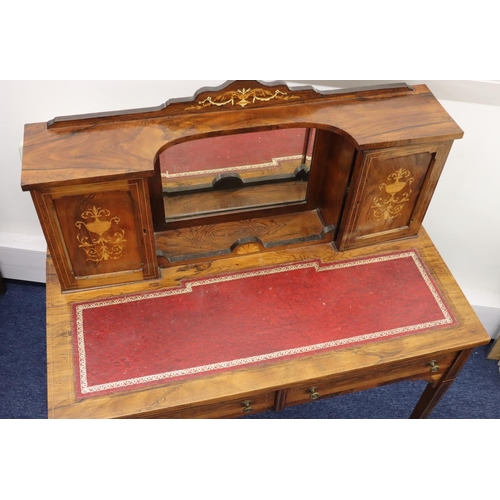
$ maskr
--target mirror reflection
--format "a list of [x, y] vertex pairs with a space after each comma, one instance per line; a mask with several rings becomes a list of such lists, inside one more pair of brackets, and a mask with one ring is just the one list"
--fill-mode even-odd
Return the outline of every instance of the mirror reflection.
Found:
[[237, 210], [289, 204], [304, 201], [306, 197], [307, 185], [313, 149], [315, 129], [293, 128], [253, 132], [200, 139], [179, 144], [165, 150], [160, 156], [160, 163], [165, 206], [166, 221]]

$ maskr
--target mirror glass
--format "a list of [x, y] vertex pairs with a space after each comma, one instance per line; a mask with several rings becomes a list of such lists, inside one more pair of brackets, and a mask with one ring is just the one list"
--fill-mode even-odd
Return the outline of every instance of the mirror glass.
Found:
[[306, 197], [308, 179], [313, 149], [315, 130], [304, 128], [291, 128], [227, 135], [188, 141], [168, 148], [160, 156], [160, 162], [166, 217], [167, 221], [217, 213], [290, 204], [304, 201]]

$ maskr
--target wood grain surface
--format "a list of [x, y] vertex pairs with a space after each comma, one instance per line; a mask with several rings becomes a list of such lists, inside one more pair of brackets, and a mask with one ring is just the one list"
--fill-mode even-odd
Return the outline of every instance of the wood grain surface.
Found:
[[[246, 254], [279, 246], [322, 240], [327, 233], [340, 251], [417, 235], [454, 139], [462, 138], [463, 133], [425, 85], [410, 87], [402, 84], [342, 92], [317, 92], [310, 88], [290, 89], [281, 83], [273, 85], [256, 81], [242, 80], [227, 83], [226, 88], [202, 89], [194, 99], [181, 100], [155, 109], [58, 119], [48, 122], [25, 125], [21, 187], [31, 192], [63, 290], [97, 287], [148, 279], [159, 275], [155, 251], [168, 260], [191, 262], [197, 256], [203, 259], [233, 251]], [[193, 153], [197, 171], [217, 172], [217, 162], [207, 161], [202, 152], [212, 140], [224, 148], [213, 147], [210, 158], [227, 160], [235, 152], [227, 142], [238, 144], [237, 164], [246, 159], [253, 165], [264, 153], [253, 139], [247, 152], [243, 138], [273, 137], [265, 146], [280, 146], [279, 151], [287, 151], [288, 141], [299, 129], [304, 136], [299, 142], [299, 158], [311, 154], [310, 166], [301, 165], [284, 179], [280, 168], [259, 178], [232, 172], [216, 173], [210, 182], [191, 176], [189, 185], [165, 187], [162, 175], [162, 157], [180, 147]], [[275, 217], [296, 216], [297, 223], [287, 222], [286, 228], [295, 227], [295, 235], [266, 243], [259, 231], [246, 233], [220, 245], [216, 238], [212, 249], [205, 250], [206, 238], [202, 238], [200, 249], [188, 249], [185, 243], [196, 231], [200, 234], [213, 233], [216, 223], [222, 232], [251, 219], [266, 227]], [[324, 230], [306, 235], [303, 227], [308, 213], [316, 211]], [[169, 248], [181, 245], [187, 249], [172, 255]], [[180, 240], [166, 242], [163, 235], [177, 236]], [[304, 137], [314, 137], [313, 149]], [[95, 221], [82, 220], [83, 214]], [[156, 247], [155, 237], [163, 242]], [[194, 166], [186, 159], [188, 169]]]
[[[423, 379], [429, 382], [431, 395], [423, 399], [414, 416], [426, 416], [455, 376], [458, 362], [462, 363], [470, 349], [489, 342], [489, 337], [426, 233], [422, 230], [416, 238], [343, 252], [334, 251], [329, 244], [284, 249], [272, 252], [236, 256], [224, 259], [162, 269], [161, 279], [103, 289], [62, 294], [50, 258], [48, 259], [47, 300], [48, 405], [50, 418], [158, 418], [198, 418], [235, 417], [244, 414], [246, 400], [254, 401], [253, 412], [309, 401], [308, 388], [315, 385], [320, 388], [319, 397], [366, 389], [382, 384], [408, 379]], [[361, 257], [384, 252], [401, 251], [415, 248], [456, 316], [458, 325], [436, 331], [427, 331], [407, 337], [392, 339], [315, 355], [295, 360], [272, 363], [261, 366], [164, 385], [147, 390], [97, 397], [79, 401], [75, 395], [70, 307], [71, 302], [113, 297], [131, 293], [156, 290], [178, 284], [181, 279], [206, 277], [216, 274], [314, 258], [327, 262]], [[428, 363], [438, 360], [439, 369], [433, 373]]]
[[114, 117], [114, 121], [68, 122], [62, 127], [49, 128], [46, 123], [26, 124], [24, 136], [22, 186], [25, 190], [58, 183], [91, 182], [141, 175], [154, 175], [154, 161], [166, 147], [191, 139], [233, 133], [293, 127], [305, 127], [329, 130], [342, 135], [358, 148], [366, 149], [460, 139], [464, 133], [435, 98], [425, 85], [419, 85], [400, 94], [381, 95], [376, 92], [367, 100], [366, 95], [350, 94], [334, 101], [326, 96], [312, 100], [284, 101], [280, 106], [274, 101], [256, 108], [236, 106], [229, 111], [218, 108], [210, 113], [185, 110], [181, 113], [149, 118], [147, 114], [125, 122], [126, 114], [121, 118]]

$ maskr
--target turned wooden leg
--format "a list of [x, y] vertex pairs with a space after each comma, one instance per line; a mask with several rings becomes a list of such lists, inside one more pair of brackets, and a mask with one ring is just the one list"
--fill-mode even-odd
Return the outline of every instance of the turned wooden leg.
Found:
[[428, 384], [410, 417], [412, 419], [419, 419], [427, 418], [431, 412], [435, 407], [441, 398], [451, 385], [469, 357], [473, 350], [474, 349], [468, 349], [459, 352], [457, 356], [445, 375], [441, 379], [440, 381], [434, 384]]

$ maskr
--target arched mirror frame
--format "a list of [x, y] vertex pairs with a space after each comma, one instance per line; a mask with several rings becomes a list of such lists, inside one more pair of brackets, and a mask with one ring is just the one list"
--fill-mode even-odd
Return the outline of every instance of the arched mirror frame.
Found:
[[[155, 170], [155, 175], [150, 184], [153, 195], [152, 200], [153, 212], [159, 216], [155, 219], [155, 230], [160, 231], [168, 229], [200, 225], [214, 221], [227, 221], [262, 215], [272, 215], [297, 211], [311, 210], [317, 208], [328, 209], [328, 196], [324, 193], [317, 193], [318, 187], [322, 190], [326, 189], [325, 182], [328, 178], [335, 181], [341, 192], [345, 191], [347, 185], [339, 186], [338, 180], [345, 177], [345, 170], [351, 167], [355, 156], [355, 146], [354, 142], [347, 132], [317, 123], [297, 123], [289, 124], [285, 123], [268, 127], [263, 126], [241, 129], [215, 131], [210, 133], [199, 133], [185, 136], [180, 139], [166, 143], [159, 149], [154, 158]], [[306, 195], [304, 200], [295, 202], [282, 204], [278, 201], [263, 207], [245, 207], [230, 209], [217, 214], [197, 215], [190, 217], [164, 217], [165, 209], [163, 202], [164, 192], [160, 164], [160, 156], [171, 148], [205, 139], [236, 136], [244, 134], [277, 130], [292, 129], [304, 129], [314, 131], [314, 140], [308, 176], [309, 183]], [[336, 177], [332, 171], [336, 169], [343, 169]], [[330, 224], [334, 222], [332, 217], [327, 217]]]
[[[284, 123], [267, 127], [263, 126], [241, 129], [214, 131], [208, 134], [193, 134], [163, 145], [155, 156], [155, 175], [151, 182], [151, 199], [160, 265], [166, 266], [185, 261], [193, 261], [249, 251], [263, 251], [287, 246], [335, 241], [346, 200], [350, 178], [356, 157], [356, 147], [347, 132], [316, 123]], [[305, 198], [301, 201], [286, 203], [273, 203], [268, 206], [236, 208], [206, 215], [201, 214], [186, 218], [166, 219], [160, 163], [161, 154], [176, 145], [207, 138], [257, 132], [289, 128], [311, 129], [315, 131], [314, 142]], [[224, 233], [225, 238], [214, 236], [215, 232]], [[285, 182], [277, 188], [287, 189]], [[187, 243], [195, 240], [197, 245]], [[187, 244], [181, 245], [184, 238]]]

